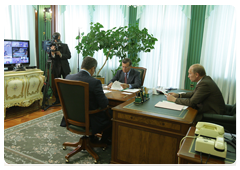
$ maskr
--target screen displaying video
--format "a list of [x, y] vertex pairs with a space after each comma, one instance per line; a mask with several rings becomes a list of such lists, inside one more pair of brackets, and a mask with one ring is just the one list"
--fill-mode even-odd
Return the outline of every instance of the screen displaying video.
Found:
[[4, 40], [4, 64], [8, 64], [29, 63], [29, 41], [24, 41]]

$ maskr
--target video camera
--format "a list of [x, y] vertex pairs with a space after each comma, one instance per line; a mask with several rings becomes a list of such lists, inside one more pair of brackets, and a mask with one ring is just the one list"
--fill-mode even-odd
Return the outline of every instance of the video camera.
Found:
[[[61, 46], [60, 47], [61, 42], [58, 38], [58, 36], [54, 35], [52, 36], [52, 40], [46, 40], [42, 41], [42, 46], [43, 50], [47, 52], [48, 53], [50, 53], [52, 51], [59, 51], [59, 50]], [[53, 46], [55, 46], [55, 50], [51, 50], [52, 45]], [[57, 42], [54, 41], [56, 40]]]

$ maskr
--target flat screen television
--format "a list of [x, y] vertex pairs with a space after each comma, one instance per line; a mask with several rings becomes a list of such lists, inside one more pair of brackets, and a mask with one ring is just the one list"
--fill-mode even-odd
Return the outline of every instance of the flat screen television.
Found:
[[4, 67], [13, 67], [17, 64], [23, 64], [21, 65], [26, 66], [30, 65], [30, 44], [29, 40], [14, 40], [4, 39]]

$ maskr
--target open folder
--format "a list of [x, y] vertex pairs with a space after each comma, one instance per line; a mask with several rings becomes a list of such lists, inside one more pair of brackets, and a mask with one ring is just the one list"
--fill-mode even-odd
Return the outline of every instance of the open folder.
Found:
[[169, 109], [181, 111], [182, 109], [186, 109], [187, 107], [188, 106], [180, 105], [172, 102], [164, 101], [160, 102], [162, 101], [158, 102], [155, 106], [155, 107], [159, 107]]

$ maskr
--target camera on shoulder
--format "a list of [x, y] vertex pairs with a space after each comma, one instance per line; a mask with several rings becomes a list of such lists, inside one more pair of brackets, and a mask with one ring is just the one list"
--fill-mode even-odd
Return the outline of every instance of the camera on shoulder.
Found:
[[[51, 40], [46, 40], [42, 41], [42, 46], [43, 50], [47, 52], [48, 53], [50, 53], [51, 51], [55, 52], [53, 51], [59, 51], [61, 47], [61, 43], [62, 44], [60, 40], [56, 35], [53, 35]], [[55, 46], [55, 50], [50, 49], [52, 48], [50, 47]]]

